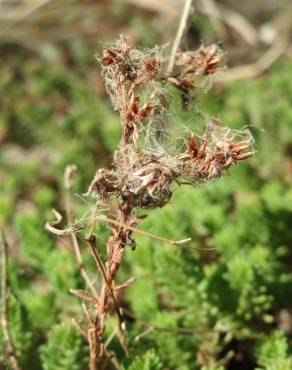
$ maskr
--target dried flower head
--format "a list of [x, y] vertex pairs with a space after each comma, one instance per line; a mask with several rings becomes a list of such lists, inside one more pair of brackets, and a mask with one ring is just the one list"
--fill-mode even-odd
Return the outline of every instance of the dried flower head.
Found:
[[133, 48], [121, 37], [112, 47], [105, 49], [100, 60], [107, 89], [114, 105], [120, 112], [123, 131], [123, 138], [114, 158], [113, 169], [109, 170], [98, 170], [89, 188], [88, 194], [92, 194], [103, 200], [119, 196], [133, 208], [152, 208], [161, 207], [169, 201], [173, 190], [173, 183], [183, 179], [194, 185], [220, 177], [224, 170], [253, 154], [251, 133], [247, 130], [239, 132], [222, 126], [214, 119], [207, 126], [201, 139], [194, 139], [198, 136], [193, 132], [184, 139], [184, 147], [175, 144], [169, 151], [155, 138], [156, 145], [152, 148], [149, 143], [149, 131], [152, 138], [156, 135], [157, 122], [164, 123], [167, 111], [171, 103], [169, 94], [164, 92], [168, 83], [188, 94], [196, 89], [196, 77], [216, 73], [220, 67], [224, 54], [218, 45], [202, 46], [196, 51], [181, 52], [177, 54], [172, 74], [168, 75], [166, 71], [167, 57], [163, 54], [164, 48], [157, 47], [143, 51]]
[[[221, 177], [222, 171], [239, 162], [253, 155], [255, 153], [252, 149], [253, 140], [249, 130], [246, 129], [241, 131], [233, 130], [229, 128], [220, 126], [217, 121], [213, 122], [207, 126], [202, 138], [200, 144], [197, 144], [194, 136], [192, 136], [188, 144], [187, 151], [178, 157], [185, 160], [182, 170], [182, 177], [188, 179], [191, 183], [196, 184], [205, 181], [209, 181]], [[242, 141], [237, 141], [239, 136]]]
[[183, 75], [194, 74], [199, 75], [214, 74], [219, 70], [220, 64], [224, 56], [222, 49], [216, 44], [213, 44], [207, 47], [202, 45], [197, 51], [189, 51], [181, 53], [177, 58], [175, 65], [176, 67], [181, 69], [181, 74]]

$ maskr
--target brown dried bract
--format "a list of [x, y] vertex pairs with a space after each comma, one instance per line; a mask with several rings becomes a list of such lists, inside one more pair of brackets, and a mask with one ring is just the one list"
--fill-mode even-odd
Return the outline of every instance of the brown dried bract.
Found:
[[[182, 171], [182, 177], [186, 178], [193, 183], [197, 183], [203, 180], [210, 180], [221, 176], [222, 171], [239, 162], [240, 161], [248, 158], [254, 154], [252, 147], [252, 137], [249, 130], [238, 131], [219, 126], [216, 120], [216, 124], [212, 123], [207, 127], [201, 141], [200, 146], [197, 146], [194, 136], [192, 136], [189, 143], [187, 145], [188, 150], [178, 157], [184, 160], [184, 165]], [[236, 137], [237, 135], [245, 138], [245, 140], [236, 143]]]
[[110, 196], [117, 193], [118, 192], [120, 187], [119, 182], [119, 180], [115, 172], [111, 170], [99, 169], [96, 173], [89, 187], [88, 191], [85, 195], [93, 195], [98, 197], [103, 201], [109, 199]]
[[181, 53], [178, 57], [176, 63], [176, 67], [181, 70], [180, 74], [183, 76], [190, 75], [190, 74], [197, 75], [213, 74], [217, 72], [223, 59], [224, 54], [221, 48], [217, 44], [213, 44], [209, 46], [202, 46], [196, 51], [189, 51]]

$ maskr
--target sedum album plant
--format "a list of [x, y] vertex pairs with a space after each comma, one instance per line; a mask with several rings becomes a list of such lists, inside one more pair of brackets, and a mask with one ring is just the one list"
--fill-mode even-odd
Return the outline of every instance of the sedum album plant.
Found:
[[[85, 319], [74, 323], [89, 343], [90, 353], [89, 366], [91, 370], [103, 368], [110, 362], [117, 367], [115, 356], [109, 352], [104, 342], [106, 317], [114, 313], [118, 319], [117, 336], [127, 356], [129, 351], [125, 325], [125, 311], [119, 305], [119, 292], [130, 284], [132, 278], [121, 284], [115, 284], [116, 275], [120, 268], [127, 248], [136, 249], [136, 243], [134, 237], [136, 231], [178, 246], [188, 240], [167, 240], [162, 237], [149, 234], [138, 229], [138, 224], [146, 216], [141, 214], [141, 209], [155, 209], [165, 206], [178, 186], [188, 184], [195, 187], [221, 177], [228, 168], [248, 158], [254, 154], [252, 137], [248, 129], [237, 131], [224, 126], [216, 118], [205, 118], [204, 129], [200, 135], [193, 123], [178, 122], [172, 113], [172, 107], [181, 97], [183, 109], [191, 104], [194, 95], [209, 84], [210, 77], [222, 68], [224, 53], [217, 45], [201, 46], [197, 51], [175, 52], [174, 58], [167, 55], [166, 48], [157, 46], [152, 49], [140, 50], [130, 46], [122, 36], [111, 46], [104, 49], [102, 56], [97, 59], [101, 65], [106, 88], [114, 107], [120, 114], [122, 130], [122, 137], [114, 155], [111, 169], [98, 169], [85, 195], [95, 199], [95, 206], [88, 221], [81, 220], [76, 222], [72, 219], [69, 196], [67, 200], [67, 212], [68, 226], [62, 230], [56, 228], [56, 224], [61, 220], [58, 213], [56, 222], [46, 225], [47, 229], [60, 236], [70, 235], [79, 267], [89, 293], [84, 290], [71, 290], [72, 293], [81, 298]], [[86, 239], [102, 278], [101, 282], [94, 284], [84, 267], [76, 235], [82, 228], [88, 231]], [[96, 242], [96, 225], [100, 222], [110, 224], [110, 235], [107, 241], [105, 258], [101, 257], [100, 248]], [[68, 166], [65, 176], [65, 184], [68, 194], [71, 187], [75, 170], [74, 166]]]

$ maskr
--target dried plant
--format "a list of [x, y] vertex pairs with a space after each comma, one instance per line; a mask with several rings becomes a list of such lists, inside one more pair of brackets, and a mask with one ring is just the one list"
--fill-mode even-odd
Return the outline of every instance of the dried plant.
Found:
[[[202, 46], [196, 51], [176, 52], [173, 68], [169, 69], [166, 48], [160, 47], [144, 50], [139, 50], [131, 47], [122, 36], [112, 46], [105, 49], [99, 60], [108, 93], [116, 110], [120, 113], [122, 129], [122, 138], [114, 155], [112, 169], [98, 169], [85, 195], [96, 198], [96, 204], [89, 223], [89, 234], [86, 238], [102, 278], [102, 282], [99, 290], [90, 286], [91, 294], [81, 291], [70, 291], [83, 301], [83, 309], [87, 324], [75, 323], [89, 342], [90, 352], [90, 369], [105, 367], [110, 356], [102, 340], [105, 328], [105, 317], [114, 310], [118, 319], [118, 336], [126, 353], [128, 353], [123, 313], [118, 304], [117, 291], [129, 285], [129, 281], [119, 286], [115, 285], [115, 277], [121, 265], [127, 245], [134, 250], [136, 245], [133, 235], [142, 217], [138, 215], [137, 210], [142, 208], [153, 209], [164, 206], [168, 203], [177, 184], [186, 183], [195, 186], [222, 176], [223, 171], [249, 157], [253, 154], [251, 133], [246, 129], [238, 131], [225, 127], [216, 119], [208, 119], [203, 135], [199, 135], [191, 128], [185, 129], [178, 135], [172, 132], [169, 123], [169, 109], [172, 103], [169, 86], [176, 88], [186, 96], [190, 96], [202, 86], [202, 82], [221, 68], [224, 55], [218, 45]], [[74, 245], [76, 257], [85, 281], [90, 280], [84, 270], [75, 234], [82, 225], [72, 223], [69, 209], [67, 213], [69, 226], [63, 231], [56, 229], [54, 225], [46, 224], [49, 230], [59, 235], [70, 234]], [[106, 260], [102, 261], [95, 242], [94, 228], [97, 221], [109, 222], [111, 233], [106, 246], [107, 253]], [[66, 189], [70, 190], [72, 173], [69, 169], [66, 174]], [[105, 204], [112, 210], [100, 216]], [[110, 358], [114, 365], [118, 367], [115, 360]]]
[[[0, 244], [1, 276], [0, 278], [1, 280], [1, 328], [3, 333], [4, 345], [4, 352], [1, 356], [0, 364], [5, 363], [14, 370], [21, 370], [21, 366], [17, 357], [17, 352], [13, 340], [11, 333], [8, 310], [9, 306], [9, 293], [8, 270], [8, 258], [9, 256], [8, 251], [9, 247], [4, 232], [0, 229]], [[3, 355], [3, 361], [1, 360]]]

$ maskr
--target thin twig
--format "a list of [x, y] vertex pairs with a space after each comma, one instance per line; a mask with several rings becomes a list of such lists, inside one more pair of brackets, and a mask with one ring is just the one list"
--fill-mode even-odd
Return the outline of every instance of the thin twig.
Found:
[[124, 335], [125, 330], [124, 319], [122, 312], [117, 301], [111, 285], [108, 280], [107, 275], [105, 268], [97, 251], [96, 245], [96, 241], [95, 236], [92, 234], [85, 238], [89, 245], [95, 261], [98, 268], [103, 278], [106, 287], [112, 299], [115, 312], [118, 318], [118, 329], [120, 336], [118, 336], [120, 340], [120, 342], [127, 356], [129, 355], [129, 352]]
[[[90, 247], [92, 253], [97, 266], [102, 276], [109, 293], [113, 301], [115, 310], [121, 324], [125, 320], [123, 318], [123, 317], [119, 308], [119, 306], [115, 296], [112, 290], [112, 288], [107, 278], [107, 276], [105, 268], [97, 251], [95, 237], [94, 235], [91, 235], [85, 238], [85, 239], [88, 243]], [[122, 329], [122, 325], [121, 325], [121, 329]]]
[[222, 78], [222, 82], [235, 80], [242, 79], [248, 79], [256, 77], [262, 74], [266, 71], [285, 53], [288, 48], [289, 44], [288, 40], [284, 39], [277, 39], [273, 45], [255, 62], [250, 64], [240, 66], [229, 69], [228, 73], [224, 74], [224, 77]]
[[[195, 333], [201, 333], [199, 334], [206, 333], [214, 332], [221, 333], [226, 333], [234, 331], [230, 329], [215, 329], [217, 328], [209, 329], [185, 328], [181, 327], [171, 328], [158, 326], [144, 319], [142, 319], [137, 316], [133, 313], [127, 309], [124, 308], [124, 310], [125, 314], [144, 325], [151, 329], [148, 333], [150, 332], [157, 331], [164, 332], [177, 333], [191, 335]], [[141, 338], [141, 333], [140, 336]]]
[[155, 329], [153, 326], [148, 326], [150, 327], [146, 327], [148, 328], [134, 338], [135, 342], [139, 342], [141, 339], [142, 338], [146, 336], [156, 330]]
[[8, 283], [8, 244], [5, 237], [4, 233], [1, 229], [0, 234], [0, 244], [2, 265], [1, 278], [1, 323], [3, 334], [4, 343], [5, 349], [5, 356], [8, 360], [11, 366], [15, 370], [22, 370], [18, 360], [16, 356], [16, 351], [12, 339], [9, 326], [8, 309], [9, 302]]
[[69, 292], [74, 295], [85, 301], [88, 301], [95, 304], [98, 304], [96, 297], [86, 294], [86, 292], [82, 290], [69, 289]]
[[167, 243], [171, 245], [180, 245], [188, 242], [192, 239], [191, 238], [187, 238], [182, 240], [170, 240], [166, 238], [160, 236], [137, 228], [118, 221], [116, 220], [111, 219], [105, 216], [95, 216], [95, 219], [98, 220], [102, 221], [115, 225], [120, 226], [124, 228], [135, 232], [148, 237]]
[[130, 226], [124, 223], [114, 220], [102, 215], [98, 216], [99, 215], [95, 216], [96, 221], [97, 220], [106, 222], [115, 225], [120, 226], [124, 228], [132, 231], [144, 236], [161, 241], [168, 244], [173, 245], [179, 246], [190, 249], [194, 250], [205, 251], [213, 251], [217, 249], [212, 247], [208, 248], [193, 247], [187, 246], [182, 245], [187, 242], [191, 241], [191, 238], [188, 238], [180, 240], [173, 240], [162, 237], [159, 235], [148, 232], [132, 226]]
[[183, 37], [187, 27], [188, 20], [192, 10], [192, 6], [193, 0], [185, 0], [185, 2], [179, 26], [173, 46], [171, 52], [167, 69], [167, 73], [169, 76], [172, 72], [174, 67], [176, 55], [178, 51], [182, 38]]
[[97, 365], [97, 360], [95, 336], [94, 335], [94, 331], [91, 327], [90, 329], [88, 329], [87, 337], [89, 344], [89, 350], [90, 354], [89, 363], [89, 370], [98, 370]]
[[239, 33], [244, 40], [251, 45], [256, 45], [259, 40], [259, 36], [257, 28], [246, 18], [241, 14], [221, 4], [217, 4], [220, 16], [225, 23]]
[[116, 291], [126, 288], [128, 288], [130, 284], [134, 282], [135, 278], [134, 277], [130, 277], [128, 280], [123, 283], [118, 285], [114, 285], [114, 290]]
[[38, 4], [36, 4], [29, 9], [28, 8], [26, 12], [23, 12], [23, 14], [17, 14], [14, 8], [11, 14], [15, 17], [16, 14], [17, 16], [17, 18], [16, 19], [12, 19], [12, 22], [7, 25], [0, 33], [0, 37], [6, 33], [11, 29], [30, 15], [37, 10], [45, 5], [51, 1], [49, 0], [40, 0]]
[[165, 1], [149, 0], [126, 0], [128, 3], [137, 7], [148, 10], [153, 11], [160, 13], [164, 16], [171, 20], [176, 18], [177, 14], [177, 10], [175, 6], [175, 4], [169, 3]]
[[117, 334], [115, 328], [110, 335], [108, 337], [104, 344], [104, 348], [107, 348], [112, 341], [116, 335]]
[[[96, 289], [93, 285], [84, 266], [78, 242], [74, 228], [74, 222], [71, 209], [71, 199], [70, 192], [76, 170], [76, 165], [68, 165], [65, 170], [64, 179], [65, 191], [65, 204], [67, 221], [70, 232], [69, 234], [71, 238], [77, 262], [82, 276], [93, 294], [94, 304], [100, 305], [100, 298]], [[128, 354], [128, 350], [123, 337], [123, 318], [114, 294], [112, 289], [107, 279], [106, 273], [105, 269], [96, 249], [95, 240], [93, 234], [95, 223], [94, 218], [91, 223], [90, 232], [90, 236], [86, 239], [88, 242], [94, 258], [100, 272], [104, 280], [104, 282], [112, 298], [117, 316], [119, 320], [119, 335], [120, 342], [126, 354]], [[87, 338], [89, 342], [90, 352], [90, 368], [93, 369], [96, 364], [96, 355], [95, 351], [96, 343], [94, 347], [93, 344], [92, 331], [88, 331]], [[83, 292], [81, 293], [71, 289], [70, 292], [82, 298], [86, 300]], [[51, 229], [56, 223], [60, 223], [61, 219], [59, 215], [55, 214], [57, 220], [50, 225]], [[86, 314], [87, 320], [91, 322], [88, 311], [85, 305], [82, 305], [83, 309]], [[78, 330], [82, 330], [80, 326]]]
[[76, 319], [72, 318], [72, 322], [73, 324], [78, 330], [85, 338], [86, 339], [88, 339], [86, 330], [84, 329]]
[[66, 167], [64, 176], [65, 192], [65, 205], [67, 221], [69, 228], [71, 231], [69, 234], [71, 239], [74, 251], [75, 256], [81, 276], [82, 276], [88, 288], [89, 288], [96, 299], [99, 303], [99, 299], [97, 291], [90, 279], [84, 266], [83, 261], [74, 227], [74, 221], [72, 216], [71, 205], [71, 199], [70, 192], [73, 182], [74, 175], [76, 171], [76, 165], [70, 165]]
[[105, 346], [104, 347], [104, 352], [108, 359], [116, 370], [120, 370], [124, 369], [120, 364], [118, 361], [118, 360], [114, 352], [109, 352]]
[[[233, 29], [240, 34], [243, 39], [250, 45], [254, 45], [258, 42], [259, 38], [258, 32], [256, 28], [241, 14], [221, 4], [216, 3], [216, 12], [212, 11], [205, 1], [201, 1], [198, 6], [197, 9], [200, 14], [206, 15], [215, 20], [221, 21], [220, 23], [224, 22], [228, 26]], [[214, 2], [215, 4], [214, 0], [210, 0]]]
[[73, 225], [69, 227], [69, 226], [63, 229], [59, 229], [53, 226], [51, 222], [46, 222], [45, 225], [45, 229], [55, 235], [60, 236], [58, 237], [70, 236], [71, 234], [76, 232], [82, 229], [82, 227], [73, 226]]
[[[70, 191], [73, 184], [73, 181], [76, 170], [76, 166], [70, 165], [66, 167], [64, 176], [65, 194], [65, 203], [67, 222], [72, 231], [70, 235], [74, 251], [76, 260], [79, 267], [80, 272], [87, 286], [92, 292], [94, 301], [94, 305], [97, 306], [100, 304], [100, 299], [98, 293], [96, 289], [93, 285], [90, 279], [84, 266], [82, 256], [80, 250], [79, 245], [76, 234], [73, 228], [74, 222], [72, 215], [71, 204], [71, 196]], [[86, 332], [76, 321], [75, 324], [81, 333], [87, 338], [89, 346], [89, 370], [97, 370], [97, 357], [98, 357], [96, 352], [97, 348], [96, 336], [94, 326], [95, 328], [95, 324], [90, 315], [86, 305], [83, 302], [82, 307], [90, 327]], [[90, 297], [71, 289], [70, 292], [78, 296], [84, 300], [86, 300]]]

